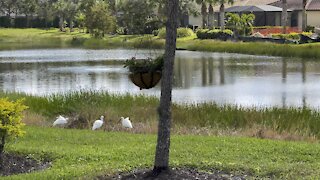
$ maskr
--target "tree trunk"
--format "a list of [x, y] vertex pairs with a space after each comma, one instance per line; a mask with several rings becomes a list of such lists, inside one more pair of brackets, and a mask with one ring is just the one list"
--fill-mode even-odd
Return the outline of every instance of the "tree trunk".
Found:
[[212, 4], [210, 4], [208, 10], [209, 15], [208, 16], [208, 25], [210, 29], [213, 29], [214, 25], [214, 12]]
[[305, 31], [307, 26], [307, 21], [306, 12], [306, 8], [307, 0], [303, 0], [302, 15], [302, 30]]
[[64, 32], [65, 31], [64, 26], [64, 20], [63, 16], [59, 16], [59, 27], [60, 31]]
[[208, 21], [207, 12], [207, 7], [205, 2], [202, 2], [201, 10], [202, 18], [202, 27], [204, 30], [207, 26], [207, 19]]
[[5, 136], [6, 132], [5, 131], [1, 133], [2, 137], [1, 137], [0, 152], [0, 170], [2, 170], [4, 165], [3, 162], [3, 154], [5, 143]]
[[223, 30], [225, 29], [225, 8], [224, 4], [221, 4], [220, 9], [220, 29]]
[[70, 32], [74, 32], [74, 23], [72, 17], [70, 20]]
[[177, 27], [177, 23], [179, 0], [167, 0], [166, 3], [167, 9], [166, 38], [165, 52], [164, 59], [164, 67], [162, 73], [161, 94], [160, 101], [160, 105], [158, 109], [159, 116], [157, 144], [156, 149], [154, 167], [153, 171], [153, 175], [158, 176], [163, 170], [167, 170], [169, 166], [169, 157], [170, 139], [171, 117], [172, 93], [173, 72], [173, 68], [175, 55], [176, 45]]
[[286, 34], [286, 30], [288, 17], [287, 8], [287, 0], [282, 0], [282, 9], [283, 7], [282, 12], [282, 21], [281, 23], [283, 28], [282, 31], [283, 34]]

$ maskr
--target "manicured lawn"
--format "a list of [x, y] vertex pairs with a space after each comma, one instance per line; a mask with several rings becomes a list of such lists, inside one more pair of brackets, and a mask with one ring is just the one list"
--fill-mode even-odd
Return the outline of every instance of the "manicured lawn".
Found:
[[[76, 177], [84, 177], [91, 178], [103, 174], [110, 174], [122, 171], [127, 171], [138, 168], [147, 167], [152, 167], [156, 140], [156, 135], [138, 134], [133, 134], [129, 132], [112, 132], [81, 130], [50, 128], [26, 126], [27, 133], [24, 137], [16, 140], [8, 146], [8, 151], [28, 154], [37, 158], [50, 157], [52, 160], [52, 167], [43, 171], [35, 172], [28, 174], [24, 174], [7, 177], [2, 179], [68, 179]], [[241, 173], [249, 174], [253, 177], [264, 177], [293, 179], [320, 177], [320, 145], [311, 143], [264, 140], [249, 138], [227, 137], [181, 135], [175, 135], [172, 137], [170, 166], [180, 166], [196, 167], [202, 170], [216, 169], [238, 174]]]

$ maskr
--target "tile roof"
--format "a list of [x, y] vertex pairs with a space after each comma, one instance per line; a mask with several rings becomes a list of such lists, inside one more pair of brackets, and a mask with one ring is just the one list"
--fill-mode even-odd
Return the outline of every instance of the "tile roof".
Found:
[[[287, 4], [289, 9], [294, 10], [302, 10], [303, 8], [302, 9], [303, 3], [302, 5], [302, 0], [287, 0]], [[320, 10], [320, 0], [307, 0], [306, 10]], [[278, 7], [282, 7], [282, 3], [281, 0], [279, 0], [273, 3], [270, 3], [270, 5], [273, 5]]]

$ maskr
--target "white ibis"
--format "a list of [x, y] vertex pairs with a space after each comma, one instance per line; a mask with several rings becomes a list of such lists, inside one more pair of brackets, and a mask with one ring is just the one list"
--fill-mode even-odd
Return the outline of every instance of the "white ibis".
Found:
[[62, 117], [64, 116], [59, 115], [55, 121], [54, 120], [53, 126], [59, 125], [63, 125], [67, 124], [68, 118]]
[[123, 118], [125, 117], [121, 117], [121, 120], [120, 118], [122, 126], [126, 128], [133, 128], [131, 121], [130, 122], [129, 117]]
[[104, 122], [104, 116], [101, 116], [99, 120], [96, 120], [93, 124], [92, 130], [95, 130], [100, 128], [100, 126], [101, 128]]

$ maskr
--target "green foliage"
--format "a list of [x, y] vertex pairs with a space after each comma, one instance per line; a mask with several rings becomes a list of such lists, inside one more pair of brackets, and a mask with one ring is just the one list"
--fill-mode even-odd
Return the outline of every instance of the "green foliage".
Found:
[[[126, 34], [145, 34], [145, 29], [147, 28], [147, 24], [152, 21], [156, 18], [153, 11], [154, 7], [154, 3], [148, 0], [140, 0], [138, 1], [120, 1], [118, 5], [118, 11], [123, 13], [117, 18], [118, 24], [120, 27], [124, 27], [125, 29]], [[151, 28], [150, 32], [153, 30]], [[154, 27], [157, 28], [159, 27]]]
[[5, 144], [5, 140], [9, 137], [19, 137], [23, 135], [24, 131], [21, 130], [24, 125], [21, 121], [22, 119], [22, 113], [26, 108], [27, 110], [27, 106], [23, 105], [23, 101], [22, 99], [18, 100], [15, 102], [10, 101], [6, 98], [0, 98], [0, 139], [2, 140], [0, 146], [0, 157], [1, 155]]
[[87, 11], [85, 24], [91, 35], [95, 37], [104, 37], [105, 34], [110, 32], [114, 32], [115, 30], [115, 19], [111, 14], [108, 5], [103, 1], [98, 1], [91, 7], [89, 12], [88, 13]]
[[307, 25], [306, 30], [304, 31], [314, 33], [315, 27], [313, 26]]
[[231, 30], [227, 29], [222, 31], [217, 29], [212, 30], [206, 29], [199, 29], [196, 33], [198, 38], [201, 39], [218, 39], [225, 40], [229, 38], [233, 35], [233, 32]]
[[[188, 28], [177, 28], [177, 38], [189, 37], [194, 35], [194, 31], [193, 33], [192, 29]], [[158, 37], [162, 39], [165, 39], [166, 35], [166, 30], [165, 28], [161, 28], [158, 33]]]
[[226, 25], [236, 33], [234, 34], [245, 35], [249, 35], [252, 33], [255, 16], [254, 14], [243, 14], [240, 16], [239, 14], [235, 13], [227, 13], [227, 21]]
[[283, 39], [292, 40], [299, 40], [300, 38], [300, 34], [302, 34], [306, 36], [309, 36], [313, 33], [308, 32], [305, 32], [301, 33], [297, 33], [281, 34], [272, 34], [272, 37], [275, 38]]
[[137, 59], [134, 57], [125, 61], [124, 67], [127, 67], [131, 73], [145, 73], [149, 72], [162, 71], [164, 59], [163, 54], [162, 56], [158, 56], [158, 57], [154, 59], [150, 58], [144, 59]]

